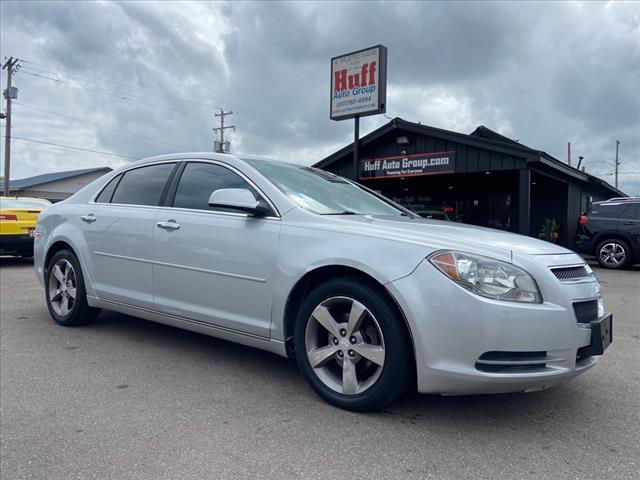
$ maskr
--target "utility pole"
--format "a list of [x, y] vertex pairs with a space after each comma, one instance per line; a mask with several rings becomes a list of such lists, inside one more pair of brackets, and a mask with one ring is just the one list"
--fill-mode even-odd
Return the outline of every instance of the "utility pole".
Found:
[[214, 152], [221, 153], [227, 153], [230, 151], [229, 142], [227, 141], [225, 145], [224, 136], [224, 131], [227, 129], [231, 129], [235, 132], [235, 125], [225, 126], [224, 123], [224, 117], [228, 115], [232, 115], [234, 113], [232, 111], [226, 112], [221, 108], [219, 113], [213, 114], [217, 117], [220, 117], [220, 127], [211, 129], [215, 132], [220, 134], [220, 141], [214, 141]]
[[618, 176], [619, 156], [619, 149], [620, 141], [616, 139], [616, 146], [615, 167], [615, 188], [618, 188]]
[[11, 121], [12, 117], [11, 112], [11, 102], [12, 98], [16, 98], [17, 94], [12, 87], [12, 76], [19, 68], [19, 59], [17, 58], [10, 57], [1, 68], [7, 70], [7, 87], [4, 93], [4, 96], [6, 100], [6, 112], [5, 135], [5, 152], [4, 175], [4, 196], [9, 196], [10, 184], [10, 157]]

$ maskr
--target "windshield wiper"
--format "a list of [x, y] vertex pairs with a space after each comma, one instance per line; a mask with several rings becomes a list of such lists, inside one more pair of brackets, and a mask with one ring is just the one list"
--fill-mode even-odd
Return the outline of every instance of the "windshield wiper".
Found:
[[346, 210], [342, 212], [337, 212], [325, 213], [321, 215], [359, 215], [359, 213], [347, 210]]

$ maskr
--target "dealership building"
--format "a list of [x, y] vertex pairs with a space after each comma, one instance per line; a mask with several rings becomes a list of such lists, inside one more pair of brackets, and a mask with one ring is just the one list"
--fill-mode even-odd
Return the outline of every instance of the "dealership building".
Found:
[[359, 167], [354, 169], [354, 143], [350, 144], [319, 162], [314, 166], [357, 181], [418, 213], [438, 219], [444, 212], [453, 221], [500, 229], [546, 239], [567, 246], [573, 245], [578, 217], [592, 202], [625, 195], [624, 193], [598, 178], [568, 165], [542, 151], [531, 148], [482, 126], [467, 134], [440, 129], [396, 118], [359, 140]]

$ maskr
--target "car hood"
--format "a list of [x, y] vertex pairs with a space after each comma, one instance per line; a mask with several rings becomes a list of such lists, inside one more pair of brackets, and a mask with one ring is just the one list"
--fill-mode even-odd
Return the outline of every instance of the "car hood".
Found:
[[432, 251], [444, 248], [492, 255], [511, 262], [513, 254], [536, 255], [548, 255], [573, 254], [573, 252], [555, 244], [526, 236], [488, 228], [444, 221], [398, 216], [352, 215], [342, 215], [338, 216], [321, 216], [320, 222], [314, 222], [316, 228], [336, 230], [343, 232], [370, 236], [428, 247]]

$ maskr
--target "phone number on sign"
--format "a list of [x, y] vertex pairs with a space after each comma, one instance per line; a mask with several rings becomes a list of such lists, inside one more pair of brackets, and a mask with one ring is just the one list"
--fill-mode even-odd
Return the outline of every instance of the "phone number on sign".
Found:
[[371, 96], [364, 96], [366, 97], [361, 97], [357, 99], [353, 99], [343, 100], [336, 103], [336, 108], [337, 108], [365, 103], [369, 103], [373, 100]]

